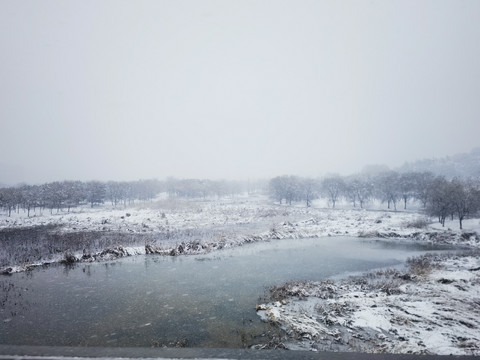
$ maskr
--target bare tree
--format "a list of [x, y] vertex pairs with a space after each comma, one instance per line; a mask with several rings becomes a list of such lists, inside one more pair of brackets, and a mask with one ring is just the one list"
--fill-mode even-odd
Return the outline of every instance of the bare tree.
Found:
[[332, 204], [332, 207], [335, 208], [336, 203], [343, 194], [345, 190], [346, 186], [344, 180], [339, 176], [331, 176], [323, 179], [322, 183], [322, 187], [323, 191], [327, 196], [329, 200]]
[[304, 178], [299, 180], [300, 195], [302, 199], [306, 202], [306, 207], [310, 207], [313, 200], [318, 198], [318, 192], [319, 186], [317, 181], [313, 179], [309, 178]]
[[357, 189], [359, 185], [359, 184], [356, 177], [351, 176], [347, 178], [346, 177], [345, 184], [345, 192], [344, 190], [345, 195], [350, 202], [351, 202], [353, 207], [355, 208], [356, 207], [358, 198], [357, 197]]
[[452, 190], [452, 184], [446, 180], [443, 176], [434, 179], [430, 184], [428, 190], [428, 194], [427, 213], [431, 216], [436, 216], [439, 222], [444, 226], [446, 218], [453, 211]]
[[99, 204], [103, 204], [106, 196], [106, 184], [99, 181], [90, 181], [85, 184], [86, 197], [87, 201], [91, 204], [91, 207], [95, 207], [94, 206]]
[[286, 186], [286, 177], [284, 176], [278, 176], [276, 177], [271, 179], [269, 183], [269, 191], [270, 197], [281, 204], [282, 204], [283, 199], [285, 198]]
[[346, 191], [347, 195], [355, 208], [358, 201], [360, 208], [363, 208], [366, 201], [367, 201], [372, 197], [373, 193], [374, 186], [372, 181], [369, 176], [359, 175], [355, 175], [348, 178], [346, 182]]
[[410, 172], [406, 172], [408, 173], [403, 173], [399, 176], [398, 181], [399, 191], [404, 204], [404, 210], [408, 209], [407, 208], [407, 201], [415, 196], [416, 184], [416, 173]]
[[450, 191], [453, 211], [455, 212], [458, 218], [459, 222], [459, 228], [463, 230], [463, 220], [468, 216], [474, 213], [479, 210], [480, 195], [480, 191], [470, 182], [463, 182], [455, 178], [450, 184]]
[[0, 189], [0, 201], [1, 205], [7, 212], [9, 217], [11, 216], [11, 212], [16, 208], [18, 201], [17, 193], [17, 189], [11, 187], [9, 188], [4, 188]]
[[430, 186], [436, 177], [430, 172], [414, 172], [414, 181], [415, 185], [414, 196], [417, 200], [421, 202], [424, 208], [426, 208], [428, 200]]
[[301, 184], [302, 180], [298, 177], [290, 175], [285, 175], [276, 177], [270, 180], [269, 186], [269, 190], [270, 196], [281, 204], [284, 198], [287, 204], [291, 205], [292, 201], [302, 200], [302, 186]]
[[387, 203], [387, 207], [389, 210], [392, 204], [396, 211], [396, 205], [398, 201], [401, 197], [401, 193], [399, 185], [399, 176], [397, 172], [393, 171], [389, 171], [377, 175], [376, 180], [376, 190], [377, 194], [382, 201]]

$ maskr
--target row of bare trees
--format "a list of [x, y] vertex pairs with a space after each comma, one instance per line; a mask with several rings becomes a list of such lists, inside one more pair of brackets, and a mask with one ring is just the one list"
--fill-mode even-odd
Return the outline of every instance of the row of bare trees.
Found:
[[279, 176], [272, 179], [269, 184], [270, 197], [280, 202], [284, 201], [289, 204], [293, 201], [305, 201], [308, 207], [313, 199], [327, 198], [333, 208], [340, 199], [346, 199], [351, 202], [353, 206], [362, 208], [367, 201], [377, 199], [386, 203], [388, 208], [396, 208], [398, 203], [402, 202], [405, 210], [409, 200], [414, 199], [421, 201], [425, 206], [427, 188], [436, 176], [430, 173], [406, 173], [402, 174], [392, 171], [387, 171], [373, 175], [356, 175], [344, 177], [338, 176], [329, 176], [322, 179], [303, 178], [296, 176]]
[[149, 200], [156, 196], [163, 188], [163, 184], [156, 180], [138, 180], [140, 181], [122, 182], [111, 181], [107, 182], [93, 181], [88, 182], [72, 181], [53, 182], [40, 185], [24, 185], [16, 187], [0, 188], [0, 207], [4, 209], [10, 216], [13, 211], [19, 212], [22, 208], [30, 216], [31, 211], [35, 212], [38, 210], [50, 209], [50, 212], [64, 210], [70, 211], [71, 208], [76, 207], [82, 204], [88, 204], [92, 207], [109, 201], [115, 207], [120, 204], [124, 206], [132, 203], [137, 200]]
[[184, 179], [168, 178], [165, 183], [166, 192], [172, 197], [201, 198], [214, 197], [221, 198], [219, 197], [232, 196], [246, 192], [250, 193], [259, 191], [261, 187], [261, 183], [256, 181], [249, 182], [239, 181], [216, 180], [202, 179]]
[[478, 213], [480, 209], [480, 180], [463, 180], [457, 179], [449, 180], [441, 176], [436, 176], [429, 172], [416, 172], [400, 173], [393, 171], [386, 171], [373, 175], [331, 176], [320, 179], [304, 178], [296, 176], [278, 176], [269, 181], [269, 193], [272, 199], [280, 203], [284, 201], [288, 204], [298, 201], [304, 201], [306, 206], [310, 206], [312, 201], [319, 198], [326, 198], [334, 209], [337, 202], [344, 199], [350, 201], [353, 207], [363, 208], [367, 202], [375, 200], [385, 203], [388, 209], [397, 209], [397, 205], [401, 203], [403, 208], [407, 210], [407, 204], [412, 201], [419, 202], [430, 216], [436, 216], [443, 225], [447, 216], [457, 217], [462, 229], [462, 221], [468, 216]]
[[[271, 179], [268, 185], [269, 194], [275, 201], [288, 203], [303, 201], [307, 206], [311, 206], [312, 200], [325, 197], [334, 209], [339, 200], [347, 199], [355, 207], [363, 208], [368, 201], [377, 200], [396, 210], [400, 202], [405, 210], [410, 201], [418, 201], [430, 216], [436, 216], [443, 226], [448, 216], [458, 217], [461, 228], [463, 219], [480, 211], [480, 180], [447, 179], [428, 172], [417, 172], [399, 173], [392, 171], [385, 171], [373, 175], [331, 176], [320, 179], [305, 178], [296, 176], [279, 176]], [[109, 201], [114, 207], [121, 206], [125, 207], [137, 200], [150, 200], [161, 192], [166, 192], [171, 196], [198, 198], [230, 196], [246, 192], [253, 193], [259, 192], [265, 185], [261, 182], [244, 182], [170, 178], [165, 181], [153, 180], [143, 180], [127, 182], [73, 181], [53, 182], [40, 185], [25, 185], [16, 187], [0, 188], [0, 205], [10, 216], [13, 211], [19, 212], [22, 208], [30, 217], [31, 211], [47, 209], [51, 212], [70, 209], [83, 204], [88, 204], [93, 207]]]
[[92, 207], [109, 202], [114, 207], [121, 206], [125, 207], [138, 200], [142, 201], [151, 200], [161, 192], [167, 192], [170, 196], [179, 197], [198, 198], [231, 196], [246, 192], [253, 193], [258, 192], [265, 187], [261, 181], [249, 181], [245, 182], [233, 181], [220, 181], [193, 179], [181, 179], [169, 178], [165, 181], [153, 180], [144, 180], [125, 182], [111, 181], [107, 182], [93, 181], [88, 182], [72, 181], [53, 182], [40, 185], [25, 185], [14, 187], [0, 188], [0, 207], [10, 216], [13, 211], [18, 212], [23, 209], [29, 217], [32, 211], [49, 209], [51, 213], [55, 210], [58, 212], [62, 210], [70, 211], [70, 209], [78, 206], [88, 204]]
[[427, 213], [438, 218], [443, 227], [446, 219], [449, 215], [453, 221], [455, 215], [459, 222], [460, 229], [462, 229], [462, 224], [464, 219], [470, 216], [478, 214], [480, 210], [480, 187], [478, 181], [463, 181], [456, 179], [449, 181], [442, 177], [437, 177], [430, 186], [427, 202]]

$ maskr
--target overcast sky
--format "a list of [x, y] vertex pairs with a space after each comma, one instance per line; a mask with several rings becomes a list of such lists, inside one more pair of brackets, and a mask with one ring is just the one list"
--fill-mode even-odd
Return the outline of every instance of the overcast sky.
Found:
[[278, 0], [240, 1], [158, 1], [85, 1], [31, 1], [1, 0], [0, 5], [0, 183], [24, 182], [31, 183], [70, 179], [127, 180], [168, 176], [206, 178], [259, 178], [287, 174], [316, 176], [327, 173], [351, 174], [370, 164], [385, 164], [393, 167], [418, 159], [446, 156], [468, 151], [480, 145], [480, 1], [405, 1], [282, 1]]

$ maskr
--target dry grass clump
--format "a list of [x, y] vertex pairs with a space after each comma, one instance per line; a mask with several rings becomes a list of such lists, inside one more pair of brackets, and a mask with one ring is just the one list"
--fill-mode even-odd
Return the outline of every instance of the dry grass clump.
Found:
[[338, 318], [345, 317], [347, 313], [351, 311], [349, 305], [344, 303], [330, 302], [329, 303], [323, 302], [325, 303], [320, 303], [315, 306], [315, 310], [320, 316], [319, 320], [323, 322], [324, 325], [330, 326], [338, 324]]
[[381, 237], [378, 231], [373, 230], [365, 231], [362, 230], [358, 232], [358, 237], [363, 238], [376, 238]]
[[405, 276], [401, 274], [397, 269], [389, 269], [368, 272], [360, 276], [355, 276], [351, 277], [346, 280], [348, 284], [352, 284], [360, 287], [361, 290], [366, 291], [384, 292], [388, 295], [398, 294], [401, 292], [399, 288], [405, 280]]
[[480, 257], [480, 249], [475, 249], [473, 250], [467, 250], [460, 252], [434, 253], [428, 253], [421, 256], [416, 257], [408, 258], [406, 262], [409, 268], [409, 273], [416, 275], [426, 275], [430, 273], [433, 269], [437, 269], [441, 267], [442, 262], [448, 259], [458, 260], [465, 257]]
[[406, 262], [409, 268], [409, 272], [413, 274], [418, 276], [427, 275], [435, 268], [434, 263], [434, 257], [430, 254], [426, 254], [421, 256], [416, 257], [408, 258]]
[[326, 299], [333, 298], [337, 290], [337, 289], [333, 281], [328, 279], [320, 282], [298, 281], [291, 281], [278, 286], [274, 286], [269, 289], [269, 293], [266, 297], [266, 301], [281, 301], [289, 298], [290, 297], [295, 297], [300, 299], [304, 299], [310, 296]]
[[[67, 233], [59, 231], [57, 225], [47, 225], [16, 229], [4, 229], [0, 230], [0, 241], [2, 248], [0, 251], [0, 268], [20, 264], [28, 264], [50, 260], [56, 256], [64, 254], [85, 253], [91, 253], [118, 246], [141, 246], [147, 242], [153, 242], [152, 235], [146, 234], [130, 234], [126, 233], [93, 231]], [[64, 261], [69, 262], [73, 258], [64, 256]]]
[[288, 282], [281, 285], [271, 287], [269, 290], [269, 300], [274, 301], [280, 301], [291, 297], [305, 298], [307, 295], [304, 288], [308, 286], [308, 282], [302, 281], [303, 282], [291, 281], [293, 282]]
[[404, 223], [403, 226], [407, 228], [411, 228], [422, 229], [426, 228], [428, 226], [429, 222], [426, 218], [418, 218]]

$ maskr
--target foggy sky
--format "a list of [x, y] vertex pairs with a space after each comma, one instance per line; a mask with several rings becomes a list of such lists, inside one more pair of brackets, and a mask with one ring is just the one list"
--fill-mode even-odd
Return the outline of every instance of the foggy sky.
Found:
[[413, 160], [451, 155], [480, 146], [480, 1], [320, 1], [202, 1], [118, 1], [30, 1], [2, 0], [0, 4], [0, 183], [24, 182], [32, 183], [67, 179], [82, 180], [129, 180], [148, 178], [180, 177], [240, 179], [268, 177], [285, 174], [316, 176], [326, 173], [351, 174], [368, 164], [384, 164], [394, 167]]

